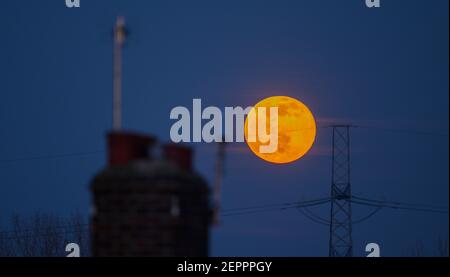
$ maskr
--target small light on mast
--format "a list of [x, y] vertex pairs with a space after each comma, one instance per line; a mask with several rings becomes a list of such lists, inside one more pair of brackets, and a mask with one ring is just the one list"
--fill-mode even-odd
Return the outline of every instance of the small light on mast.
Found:
[[118, 132], [121, 128], [121, 115], [122, 113], [121, 108], [122, 86], [122, 50], [127, 34], [124, 17], [120, 16], [116, 19], [116, 24], [114, 30], [114, 67], [113, 90], [113, 130]]

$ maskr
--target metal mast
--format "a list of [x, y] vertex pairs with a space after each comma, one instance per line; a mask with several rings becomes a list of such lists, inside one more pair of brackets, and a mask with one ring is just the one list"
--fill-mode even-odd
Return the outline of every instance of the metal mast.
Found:
[[122, 86], [122, 50], [126, 37], [127, 33], [125, 25], [125, 21], [123, 17], [118, 17], [116, 23], [114, 30], [114, 63], [113, 94], [113, 130], [118, 132], [121, 128], [121, 119], [122, 113], [121, 108]]
[[329, 252], [329, 257], [350, 257], [353, 255], [352, 236], [352, 222], [351, 199], [350, 166], [350, 140], [349, 125], [332, 125], [333, 133], [332, 162], [331, 206], [331, 214]]
[[222, 188], [222, 184], [224, 172], [225, 149], [226, 145], [224, 138], [222, 142], [218, 143], [216, 163], [216, 169], [214, 189], [214, 200], [213, 223], [215, 225], [220, 225], [221, 200]]

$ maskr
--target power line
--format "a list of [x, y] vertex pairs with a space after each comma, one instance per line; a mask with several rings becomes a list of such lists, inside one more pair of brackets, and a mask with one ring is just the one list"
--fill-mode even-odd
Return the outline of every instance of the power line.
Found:
[[370, 129], [382, 131], [386, 132], [401, 133], [407, 134], [422, 135], [431, 136], [444, 137], [448, 137], [449, 135], [448, 133], [442, 132], [438, 132], [428, 131], [409, 129], [389, 128], [365, 125], [352, 125], [351, 127], [366, 129]]
[[372, 199], [367, 198], [355, 195], [351, 195], [353, 199], [357, 199], [363, 201], [378, 203], [383, 204], [389, 204], [403, 206], [422, 207], [430, 208], [435, 209], [447, 209], [447, 207], [445, 206], [439, 206], [427, 204], [412, 203], [398, 202], [389, 201]]
[[71, 157], [84, 156], [100, 154], [106, 153], [103, 151], [97, 150], [99, 151], [76, 152], [74, 153], [57, 154], [51, 155], [46, 155], [36, 156], [17, 158], [0, 160], [0, 163], [7, 163], [25, 161], [40, 160], [51, 159], [55, 159]]
[[[232, 216], [265, 212], [283, 210], [301, 207], [314, 206], [319, 205], [325, 203], [330, 199], [324, 198], [314, 200], [294, 202], [277, 204], [267, 205], [263, 205], [251, 207], [238, 208], [232, 209], [228, 209], [228, 212], [223, 211], [222, 216]], [[79, 232], [79, 229], [84, 229], [89, 230], [89, 224], [78, 224], [74, 225], [66, 225], [51, 227], [49, 228], [57, 229], [62, 229], [62, 232], [53, 232], [50, 234], [39, 234], [43, 231], [45, 232], [47, 228], [40, 228], [41, 231], [38, 231], [38, 234], [27, 234], [31, 232], [36, 232], [36, 230], [28, 229], [19, 230], [1, 231], [0, 235], [5, 234], [3, 235], [16, 234], [11, 236], [7, 238], [28, 238], [32, 237], [57, 235], [70, 233], [74, 233]], [[74, 228], [79, 228], [78, 230], [71, 230]]]
[[367, 125], [351, 124], [353, 125], [345, 124], [337, 124], [335, 125], [326, 125], [319, 127], [321, 128], [325, 128], [342, 127], [347, 126], [351, 128], [371, 129], [385, 132], [402, 133], [416, 135], [436, 136], [439, 137], [448, 137], [450, 133], [446, 132], [443, 132], [429, 131], [413, 129], [401, 128], [390, 128], [375, 126]]
[[[309, 201], [297, 202], [293, 202], [292, 205], [286, 206], [284, 203], [282, 206], [270, 208], [265, 208], [263, 209], [259, 208], [251, 210], [251, 208], [250, 207], [239, 209], [235, 209], [235, 211], [233, 212], [224, 213], [221, 215], [225, 217], [228, 216], [243, 215], [248, 214], [261, 213], [265, 212], [274, 211], [284, 210], [303, 207], [307, 207], [320, 205], [326, 203], [330, 201], [328, 197], [324, 199], [320, 199]], [[263, 206], [258, 206], [261, 207], [265, 207]]]
[[[227, 209], [222, 212], [222, 216], [226, 217], [252, 214], [286, 210], [291, 209], [295, 209], [312, 221], [319, 224], [330, 226], [331, 222], [330, 221], [315, 214], [307, 208], [309, 207], [321, 205], [330, 201], [330, 198], [319, 198], [313, 200], [282, 203], [239, 208]], [[57, 236], [82, 232], [84, 233], [90, 230], [90, 224], [85, 223], [81, 224], [56, 226], [50, 228], [62, 230], [60, 232], [54, 232], [44, 233], [46, 228], [40, 228], [37, 234], [26, 234], [37, 230], [28, 229], [18, 230], [1, 231], [0, 235], [8, 235], [5, 237], [0, 237], [0, 239], [23, 239], [39, 237]], [[448, 213], [448, 210], [442, 210], [422, 208], [413, 207], [413, 205], [430, 206], [432, 205], [418, 204], [407, 203], [410, 207], [392, 204], [400, 202], [392, 202], [390, 203], [385, 201], [365, 198], [361, 197], [353, 197], [357, 199], [360, 198], [367, 199], [367, 201], [351, 200], [354, 203], [377, 208], [365, 216], [351, 222], [353, 224], [358, 224], [370, 218], [379, 212], [383, 208], [402, 209], [416, 211], [438, 213]]]
[[387, 203], [384, 204], [380, 203], [376, 204], [378, 203], [365, 202], [356, 200], [351, 200], [352, 203], [368, 206], [377, 207], [383, 207], [395, 209], [399, 209], [417, 211], [435, 213], [448, 214], [448, 210], [439, 210], [435, 209], [419, 208], [402, 206], [398, 206]]
[[277, 208], [267, 209], [251, 211], [240, 212], [228, 213], [222, 214], [222, 217], [236, 216], [241, 215], [254, 214], [258, 213], [262, 213], [274, 211], [284, 210], [294, 208], [296, 207], [287, 207], [285, 208]]
[[[26, 161], [54, 159], [64, 158], [93, 155], [102, 154], [106, 152], [103, 150], [93, 150], [95, 151], [78, 152], [70, 153], [54, 154], [34, 156], [5, 159], [0, 160], [0, 163], [6, 163]], [[344, 125], [352, 128], [371, 129], [380, 131], [402, 133], [420, 135], [436, 136], [441, 137], [447, 137], [450, 135], [445, 132], [437, 132], [418, 130], [411, 129], [391, 128], [380, 127], [367, 125]], [[341, 126], [339, 125], [317, 125], [316, 129], [324, 129], [331, 128], [334, 126]], [[306, 129], [301, 129], [287, 130], [290, 131], [307, 130]]]
[[329, 226], [332, 223], [330, 222], [320, 220], [312, 215], [307, 213], [307, 209], [303, 209], [299, 208], [296, 210], [298, 211], [304, 215], [305, 217], [314, 222], [321, 225]]
[[352, 224], [357, 224], [363, 222], [368, 219], [370, 218], [379, 212], [382, 208], [383, 207], [379, 207], [375, 209], [372, 212], [365, 216], [359, 219], [352, 222]]
[[302, 201], [290, 202], [275, 204], [271, 204], [255, 206], [246, 207], [240, 208], [228, 209], [224, 209], [223, 212], [230, 212], [238, 210], [240, 211], [245, 210], [249, 210], [262, 208], [279, 207], [297, 205], [307, 204], [311, 203], [324, 201], [328, 201], [331, 199], [328, 197], [324, 197], [326, 198], [320, 198], [312, 200]]
[[[331, 221], [321, 217], [315, 214], [310, 210], [306, 207], [302, 208], [299, 208], [298, 211], [299, 211], [309, 219], [314, 222], [320, 224], [328, 226], [330, 226], [331, 222]], [[362, 217], [358, 219], [351, 222], [353, 224], [357, 224], [363, 222], [378, 213], [382, 208], [383, 207], [378, 207], [365, 216]]]

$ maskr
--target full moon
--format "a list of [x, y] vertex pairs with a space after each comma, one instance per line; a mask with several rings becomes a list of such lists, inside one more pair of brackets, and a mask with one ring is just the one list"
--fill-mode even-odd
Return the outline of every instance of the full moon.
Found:
[[258, 116], [258, 107], [265, 107], [267, 111], [265, 115], [266, 117], [266, 126], [270, 121], [270, 112], [269, 114], [270, 107], [278, 107], [278, 143], [277, 150], [272, 153], [260, 153], [260, 146], [265, 144], [260, 142], [257, 135], [255, 143], [248, 140], [248, 116], [245, 122], [244, 131], [245, 138], [248, 145], [252, 152], [257, 156], [266, 161], [278, 164], [284, 164], [293, 162], [304, 156], [310, 149], [315, 141], [316, 133], [316, 124], [312, 113], [305, 104], [293, 98], [285, 96], [274, 96], [262, 100], [253, 107], [252, 111]]

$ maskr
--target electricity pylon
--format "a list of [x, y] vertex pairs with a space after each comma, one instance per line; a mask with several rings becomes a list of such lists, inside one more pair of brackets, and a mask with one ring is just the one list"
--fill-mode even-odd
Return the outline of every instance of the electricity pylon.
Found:
[[332, 162], [331, 206], [331, 213], [329, 251], [329, 257], [350, 257], [353, 255], [352, 232], [351, 188], [350, 177], [350, 140], [349, 125], [332, 125], [333, 133]]

